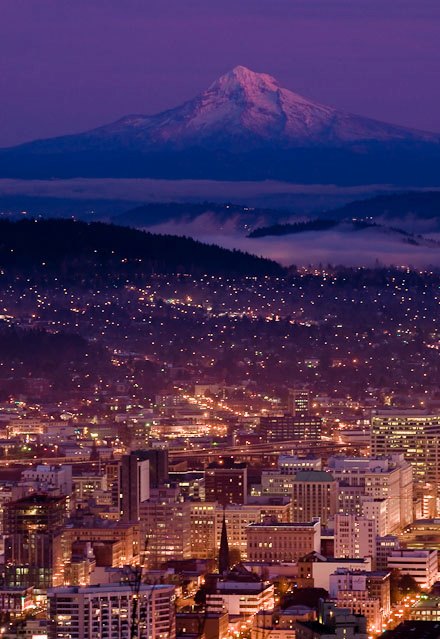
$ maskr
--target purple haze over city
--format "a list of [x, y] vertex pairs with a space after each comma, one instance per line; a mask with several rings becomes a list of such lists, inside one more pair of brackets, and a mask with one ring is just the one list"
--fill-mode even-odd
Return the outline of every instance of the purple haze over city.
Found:
[[364, 115], [426, 130], [440, 131], [440, 3], [436, 0], [277, 0], [39, 0], [2, 0], [0, 11], [0, 90], [2, 98], [0, 125], [0, 146], [13, 145], [30, 139], [80, 131], [97, 126], [129, 113], [151, 114], [176, 105], [192, 97], [224, 72], [238, 64], [274, 75], [284, 86], [321, 102]]

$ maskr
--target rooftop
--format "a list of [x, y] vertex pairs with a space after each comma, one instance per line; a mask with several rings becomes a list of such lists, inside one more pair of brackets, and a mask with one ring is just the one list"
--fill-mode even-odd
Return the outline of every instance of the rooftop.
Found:
[[295, 522], [268, 522], [270, 523], [258, 522], [249, 524], [249, 527], [256, 528], [314, 528], [320, 522], [316, 521], [299, 523]]
[[298, 471], [295, 475], [294, 481], [298, 482], [330, 482], [334, 481], [333, 475], [330, 473], [325, 471], [311, 470], [305, 470], [303, 471]]

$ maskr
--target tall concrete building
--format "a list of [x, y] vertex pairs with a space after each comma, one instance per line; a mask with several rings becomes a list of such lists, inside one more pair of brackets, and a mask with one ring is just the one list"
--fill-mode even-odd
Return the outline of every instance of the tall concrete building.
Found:
[[376, 555], [376, 545], [377, 525], [375, 520], [364, 517], [359, 517], [355, 515], [346, 515], [336, 514], [334, 520], [334, 556], [337, 558], [361, 558], [370, 557], [374, 563]]
[[141, 503], [140, 508], [140, 530], [141, 546], [140, 551], [145, 553], [146, 565], [150, 568], [157, 568], [167, 561], [187, 559], [191, 557], [191, 504], [184, 501], [177, 487], [165, 486], [151, 491], [150, 499]]
[[339, 484], [338, 499], [338, 513], [375, 518], [378, 523], [378, 534], [383, 535], [397, 531], [413, 521], [413, 473], [411, 465], [404, 458], [402, 454], [394, 453], [387, 457], [356, 458], [344, 457], [331, 457], [328, 462], [328, 468]]
[[314, 519], [319, 518], [324, 526], [329, 522], [327, 521], [335, 515], [337, 506], [337, 483], [332, 474], [324, 471], [298, 471], [293, 479], [292, 486], [292, 521], [298, 523], [307, 523]]
[[311, 407], [311, 399], [310, 392], [308, 389], [301, 387], [290, 388], [288, 395], [288, 413], [293, 416], [309, 414]]
[[141, 503], [149, 498], [150, 492], [150, 462], [146, 459], [142, 459], [140, 455], [136, 451], [122, 457], [119, 469], [119, 493], [120, 515], [122, 521], [129, 522], [135, 522], [139, 521], [139, 508]]
[[[175, 639], [174, 587], [169, 585], [140, 585], [139, 593], [136, 599], [136, 607], [133, 587], [128, 584], [110, 584], [106, 585], [83, 587], [65, 587], [48, 590], [49, 639], [119, 639], [131, 637], [135, 639]], [[134, 630], [132, 634], [132, 623]]]
[[414, 480], [420, 482], [436, 485], [438, 494], [440, 487], [440, 414], [431, 414], [427, 411], [413, 410], [384, 410], [373, 412], [371, 418], [371, 448], [373, 456], [379, 456], [388, 455], [394, 452], [401, 452], [414, 468]]
[[164, 448], [150, 448], [137, 451], [135, 451], [140, 460], [149, 460], [150, 488], [157, 488], [169, 481], [169, 473], [168, 450]]
[[216, 525], [216, 512], [218, 504], [215, 502], [209, 502], [202, 501], [198, 502], [190, 502], [190, 530], [191, 556], [195, 558], [206, 559], [211, 559], [215, 557], [217, 548]]

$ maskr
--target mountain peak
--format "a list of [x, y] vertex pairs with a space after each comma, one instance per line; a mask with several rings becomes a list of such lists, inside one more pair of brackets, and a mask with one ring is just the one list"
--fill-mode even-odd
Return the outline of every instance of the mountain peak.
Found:
[[208, 89], [208, 91], [219, 90], [227, 93], [239, 89], [245, 90], [262, 91], [266, 90], [275, 91], [280, 88], [276, 79], [270, 75], [263, 73], [257, 73], [244, 66], [238, 65], [231, 70], [219, 77]]

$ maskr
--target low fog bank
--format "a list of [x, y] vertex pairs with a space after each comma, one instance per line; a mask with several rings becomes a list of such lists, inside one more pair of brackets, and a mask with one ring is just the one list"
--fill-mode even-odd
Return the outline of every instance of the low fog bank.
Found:
[[[147, 229], [157, 233], [167, 233], [193, 237], [203, 242], [217, 244], [230, 249], [239, 249], [275, 260], [286, 266], [293, 264], [300, 265], [327, 263], [351, 266], [373, 266], [379, 263], [385, 265], [413, 266], [420, 268], [431, 265], [440, 267], [440, 247], [411, 244], [399, 234], [372, 228], [359, 231], [352, 231], [342, 228], [321, 232], [306, 232], [285, 236], [267, 237], [251, 239], [246, 237], [242, 230], [238, 229], [233, 219], [221, 227], [212, 215], [206, 214], [189, 222], [176, 222], [152, 226]], [[436, 234], [432, 233], [429, 237], [438, 240]]]

